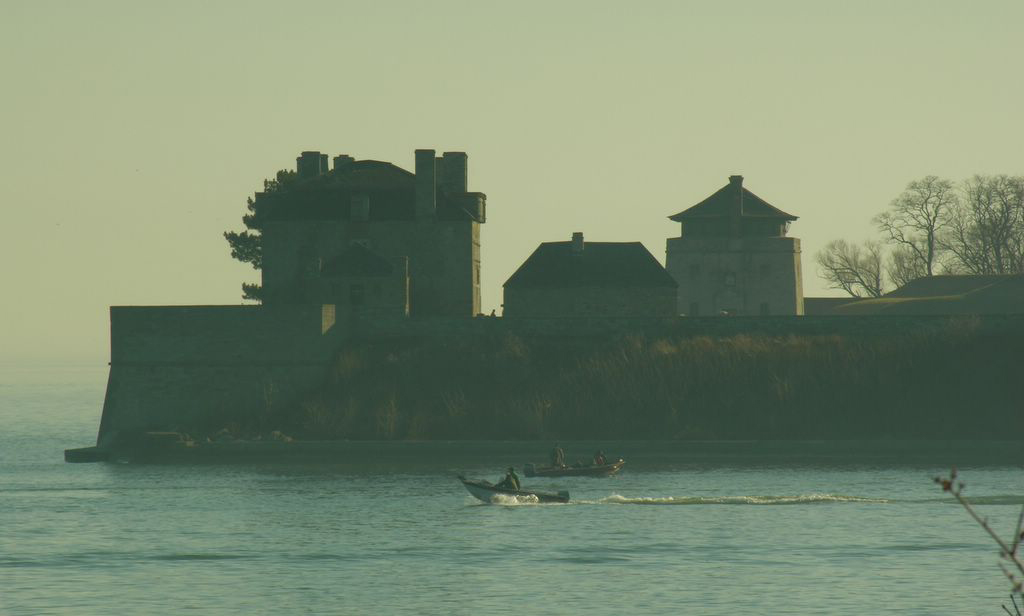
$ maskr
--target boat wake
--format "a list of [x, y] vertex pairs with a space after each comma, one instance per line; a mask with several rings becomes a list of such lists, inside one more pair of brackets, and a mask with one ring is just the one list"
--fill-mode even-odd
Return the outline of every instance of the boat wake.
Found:
[[728, 496], [706, 497], [627, 497], [615, 494], [597, 500], [587, 501], [573, 501], [578, 503], [595, 504], [679, 505], [793, 505], [850, 503], [865, 504], [885, 504], [891, 502], [886, 499], [882, 499], [822, 493], [813, 493], [794, 496]]
[[[466, 499], [468, 505], [479, 505], [483, 506], [488, 505], [516, 506], [529, 505], [538, 505], [542, 504], [535, 495], [517, 495], [495, 494], [490, 497], [490, 502], [486, 503], [472, 497]], [[561, 504], [559, 503], [542, 503], [545, 504]]]

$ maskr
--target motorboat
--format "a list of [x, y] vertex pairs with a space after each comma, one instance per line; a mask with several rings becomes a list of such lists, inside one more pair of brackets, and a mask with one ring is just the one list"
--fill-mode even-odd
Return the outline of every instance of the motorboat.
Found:
[[472, 496], [486, 503], [493, 503], [496, 496], [512, 497], [527, 502], [552, 503], [566, 503], [570, 500], [568, 491], [560, 491], [556, 493], [521, 489], [517, 491], [499, 487], [486, 480], [468, 479], [460, 475], [459, 479]]
[[555, 477], [578, 476], [589, 476], [596, 477], [613, 475], [619, 471], [625, 463], [621, 458], [613, 462], [600, 465], [556, 466], [537, 466], [530, 463], [524, 464], [524, 473], [526, 477]]

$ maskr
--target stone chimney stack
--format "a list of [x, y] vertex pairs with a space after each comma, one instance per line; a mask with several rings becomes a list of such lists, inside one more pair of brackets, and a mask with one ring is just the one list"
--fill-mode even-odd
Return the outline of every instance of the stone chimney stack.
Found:
[[729, 178], [730, 185], [735, 189], [737, 194], [736, 207], [737, 214], [742, 217], [743, 213], [743, 192], [742, 187], [743, 179], [743, 175], [731, 175]]
[[731, 236], [739, 238], [742, 234], [742, 219], [744, 211], [743, 202], [743, 187], [742, 189], [743, 176], [739, 175], [731, 175], [729, 178], [730, 187], [735, 191], [735, 200], [733, 206], [733, 210], [730, 215]]
[[433, 220], [436, 216], [436, 172], [435, 149], [416, 149], [415, 154], [415, 203], [416, 219], [421, 220]]
[[468, 189], [468, 155], [464, 152], [443, 152], [442, 161], [440, 172], [440, 183], [448, 193], [465, 193]]
[[327, 173], [328, 169], [328, 155], [315, 151], [303, 151], [296, 160], [296, 168], [297, 174], [300, 179], [315, 177]]
[[581, 255], [584, 250], [584, 236], [582, 232], [575, 232], [572, 234], [571, 247], [572, 254], [577, 255]]

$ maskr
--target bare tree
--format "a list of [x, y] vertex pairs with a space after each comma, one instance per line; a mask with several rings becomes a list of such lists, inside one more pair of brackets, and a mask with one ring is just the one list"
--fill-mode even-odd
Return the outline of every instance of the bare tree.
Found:
[[957, 269], [973, 274], [1001, 274], [1024, 273], [1024, 176], [976, 176], [963, 182], [962, 190], [964, 197], [962, 203], [955, 207], [950, 218], [948, 228], [940, 238], [943, 245], [955, 258]]
[[815, 257], [820, 269], [818, 275], [829, 282], [831, 287], [843, 290], [853, 297], [880, 297], [883, 292], [883, 257], [881, 245], [877, 242], [867, 241], [863, 246], [849, 243], [844, 240], [833, 240], [827, 244], [825, 248], [817, 253]]
[[896, 246], [899, 263], [899, 271], [903, 274], [918, 272], [926, 276], [932, 276], [941, 246], [938, 240], [940, 232], [948, 224], [951, 211], [958, 203], [959, 199], [953, 182], [931, 175], [909, 183], [906, 189], [889, 205], [889, 210], [878, 215], [873, 220], [885, 237], [885, 241]]
[[925, 268], [925, 264], [906, 246], [897, 246], [890, 254], [886, 269], [886, 273], [893, 286], [898, 288], [916, 279], [929, 275]]

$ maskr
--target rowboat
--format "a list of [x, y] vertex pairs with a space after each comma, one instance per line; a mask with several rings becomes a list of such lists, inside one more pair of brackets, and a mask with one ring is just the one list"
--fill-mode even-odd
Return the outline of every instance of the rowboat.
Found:
[[460, 480], [470, 494], [482, 501], [488, 503], [494, 502], [496, 496], [514, 497], [519, 500], [527, 502], [552, 503], [566, 503], [570, 500], [568, 491], [560, 491], [556, 493], [527, 490], [512, 490], [498, 487], [485, 480], [468, 479], [459, 475]]
[[554, 477], [577, 476], [609, 476], [616, 473], [621, 469], [625, 462], [621, 458], [614, 462], [602, 465], [574, 466], [564, 466], [560, 467], [550, 466], [536, 466], [531, 463], [524, 464], [524, 474], [528, 477]]

